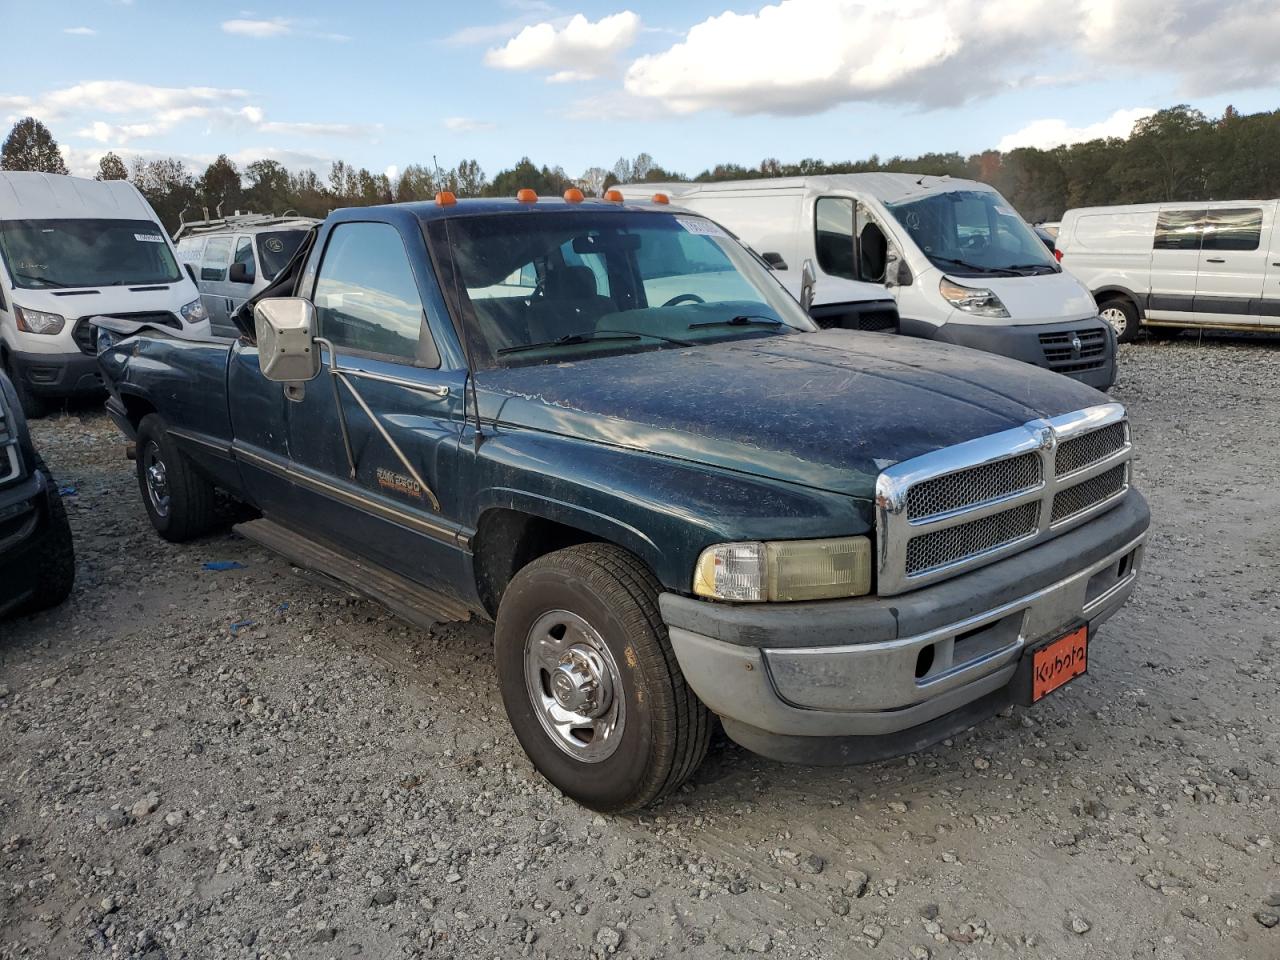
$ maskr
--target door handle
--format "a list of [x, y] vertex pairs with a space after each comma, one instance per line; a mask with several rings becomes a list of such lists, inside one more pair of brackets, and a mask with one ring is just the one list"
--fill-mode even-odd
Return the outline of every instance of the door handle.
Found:
[[1206, 261], [1207, 263], [1222, 264], [1226, 262], [1224, 258], [1207, 258]]

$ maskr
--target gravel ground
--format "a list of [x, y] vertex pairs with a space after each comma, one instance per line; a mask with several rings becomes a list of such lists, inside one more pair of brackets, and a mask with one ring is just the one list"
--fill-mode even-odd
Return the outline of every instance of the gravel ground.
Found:
[[[179, 548], [152, 535], [113, 425], [91, 408], [36, 423], [37, 442], [65, 487], [80, 559], [76, 592], [63, 608], [0, 627], [0, 957], [290, 958], [369, 957], [695, 957], [765, 953], [791, 957], [1280, 958], [1280, 595], [1275, 576], [1280, 556], [1280, 341], [1187, 340], [1125, 346], [1116, 397], [1129, 406], [1140, 451], [1135, 470], [1156, 514], [1144, 577], [1132, 602], [1099, 635], [1088, 675], [1032, 710], [1018, 709], [920, 755], [860, 768], [806, 768], [772, 764], [721, 740], [692, 784], [661, 807], [634, 817], [601, 818], [565, 800], [535, 774], [508, 730], [493, 675], [487, 624], [453, 624], [422, 634], [368, 603], [336, 595], [229, 532]], [[239, 560], [244, 569], [208, 573], [209, 560]]]

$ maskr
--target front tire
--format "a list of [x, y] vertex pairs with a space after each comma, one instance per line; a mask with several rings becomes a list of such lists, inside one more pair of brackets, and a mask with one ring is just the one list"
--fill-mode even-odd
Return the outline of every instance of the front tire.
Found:
[[156, 414], [148, 414], [139, 424], [136, 460], [137, 478], [144, 505], [153, 526], [161, 537], [172, 542], [185, 542], [207, 533], [217, 524], [216, 497], [213, 485], [193, 467], [190, 461], [177, 447], [162, 418]]
[[4, 368], [12, 383], [24, 416], [29, 420], [34, 420], [43, 417], [48, 411], [48, 404], [45, 399], [33, 393], [28, 383], [11, 356], [5, 356]]
[[49, 473], [42, 459], [36, 456], [35, 469], [44, 474], [48, 482], [47, 502], [49, 526], [30, 554], [34, 587], [33, 591], [14, 611], [17, 616], [31, 614], [59, 605], [68, 597], [74, 585], [75, 571], [75, 559], [73, 537], [67, 513], [55, 479]]
[[1099, 312], [1103, 320], [1110, 324], [1115, 333], [1117, 341], [1121, 343], [1130, 343], [1138, 336], [1140, 325], [1137, 309], [1130, 301], [1123, 299], [1114, 299], [1104, 302], [1101, 306]]
[[592, 543], [570, 547], [537, 559], [518, 572], [503, 595], [496, 620], [495, 649], [501, 691], [511, 725], [531, 762], [553, 785], [584, 806], [610, 814], [640, 808], [676, 790], [704, 759], [712, 731], [712, 716], [684, 681], [658, 608], [658, 583], [646, 566], [631, 553], [609, 544]]

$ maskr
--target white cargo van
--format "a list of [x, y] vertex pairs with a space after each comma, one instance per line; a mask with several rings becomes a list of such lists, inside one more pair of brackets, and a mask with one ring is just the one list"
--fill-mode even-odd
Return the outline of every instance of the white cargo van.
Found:
[[1280, 200], [1194, 203], [1166, 203], [1073, 209], [1065, 213], [1056, 245], [1063, 265], [1090, 289], [1121, 341], [1133, 340], [1142, 325], [1159, 335], [1175, 335], [1183, 328], [1223, 328], [1249, 331], [1280, 330], [1280, 231], [1275, 228]]
[[872, 283], [889, 290], [896, 299], [902, 333], [974, 347], [1052, 369], [1099, 388], [1109, 388], [1115, 377], [1115, 340], [1086, 287], [1059, 267], [1053, 254], [996, 190], [979, 182], [892, 172], [708, 183], [672, 183], [623, 187], [624, 196], [659, 190], [669, 195], [673, 204], [693, 210], [725, 225], [769, 260], [780, 260], [779, 271], [798, 271], [807, 258], [815, 261], [821, 292], [823, 276]]
[[179, 265], [172, 244], [149, 204], [133, 184], [126, 181], [100, 181], [31, 172], [0, 172], [0, 357], [29, 416], [40, 415], [47, 399], [99, 392], [103, 389], [95, 354], [95, 330], [88, 318], [104, 315], [179, 329], [191, 336], [209, 335], [209, 323], [194, 283]]

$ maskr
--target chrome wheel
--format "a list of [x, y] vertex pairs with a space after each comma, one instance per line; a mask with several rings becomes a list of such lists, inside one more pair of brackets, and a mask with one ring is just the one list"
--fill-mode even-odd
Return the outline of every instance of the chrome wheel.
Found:
[[153, 441], [147, 444], [142, 453], [143, 460], [142, 466], [148, 497], [153, 510], [158, 517], [165, 518], [170, 514], [170, 494], [166, 468], [161, 456], [158, 445]]
[[574, 759], [590, 763], [603, 761], [613, 754], [621, 741], [625, 722], [625, 703], [620, 673], [612, 654], [599, 633], [581, 616], [565, 610], [553, 610], [539, 617], [527, 633], [524, 652], [525, 682], [532, 706], [544, 731], [556, 746]]
[[1126, 331], [1129, 321], [1128, 317], [1124, 311], [1118, 307], [1114, 306], [1108, 306], [1101, 310], [1100, 315], [1112, 328], [1117, 335], [1121, 335]]

